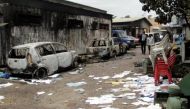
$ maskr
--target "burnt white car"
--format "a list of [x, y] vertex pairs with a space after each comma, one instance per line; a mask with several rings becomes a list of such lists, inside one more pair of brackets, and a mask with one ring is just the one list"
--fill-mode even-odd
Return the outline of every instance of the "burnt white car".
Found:
[[59, 68], [66, 68], [71, 66], [76, 67], [78, 64], [78, 56], [75, 51], [68, 51], [66, 47], [63, 44], [55, 42], [37, 42], [35, 43], [30, 43], [13, 47], [10, 51], [8, 57], [7, 64], [9, 69], [11, 73], [16, 74], [32, 74], [33, 78], [35, 75], [35, 77], [42, 78], [48, 75], [52, 74], [57, 71], [58, 71]]
[[112, 39], [108, 39], [110, 40], [102, 38], [100, 39], [96, 39], [92, 40], [92, 42], [90, 46], [88, 47], [87, 48], [87, 54], [92, 55], [103, 58], [106, 57], [113, 57], [119, 54], [120, 53], [120, 49], [119, 44], [114, 43], [114, 40]]

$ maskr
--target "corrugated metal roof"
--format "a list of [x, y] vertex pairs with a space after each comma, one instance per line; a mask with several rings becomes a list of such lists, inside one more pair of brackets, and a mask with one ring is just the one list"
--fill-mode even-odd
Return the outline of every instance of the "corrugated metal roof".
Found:
[[113, 19], [113, 20], [114, 23], [119, 22], [117, 23], [124, 22], [132, 22], [140, 20], [146, 18], [144, 19], [148, 19], [145, 17], [132, 17], [128, 18], [117, 18]]
[[145, 19], [151, 26], [153, 24], [145, 17], [130, 17], [128, 18], [117, 18], [113, 19], [113, 23], [126, 23], [133, 22]]
[[107, 12], [107, 11], [92, 7], [80, 4], [72, 2], [65, 0], [44, 0], [47, 1], [54, 3], [62, 4], [73, 7], [78, 8], [79, 8], [91, 11], [102, 13], [106, 14]]

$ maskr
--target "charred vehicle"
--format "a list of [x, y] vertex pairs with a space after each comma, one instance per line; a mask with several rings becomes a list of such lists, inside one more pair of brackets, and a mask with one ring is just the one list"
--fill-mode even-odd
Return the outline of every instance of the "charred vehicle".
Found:
[[66, 68], [71, 66], [75, 67], [78, 65], [77, 60], [78, 56], [75, 51], [68, 51], [66, 47], [63, 44], [54, 42], [38, 42], [36, 43], [32, 43], [16, 46], [11, 49], [8, 56], [7, 63], [10, 72], [14, 74], [32, 74], [33, 78], [35, 75], [35, 77], [42, 78], [53, 73], [59, 69], [60, 68]]
[[113, 57], [119, 54], [120, 52], [119, 44], [114, 43], [114, 40], [112, 39], [106, 40], [108, 39], [94, 39], [89, 47], [87, 47], [87, 54], [90, 55], [97, 56], [102, 58], [107, 57]]

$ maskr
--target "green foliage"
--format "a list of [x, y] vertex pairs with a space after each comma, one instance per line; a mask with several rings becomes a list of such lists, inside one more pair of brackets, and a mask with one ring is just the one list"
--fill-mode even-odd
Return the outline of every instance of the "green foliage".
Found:
[[[156, 19], [159, 23], [166, 23], [171, 21], [171, 18], [174, 14], [175, 15], [182, 17], [188, 21], [187, 19], [187, 15], [188, 13], [190, 0], [139, 0], [143, 5], [142, 9], [143, 11], [147, 11], [150, 12], [151, 10], [155, 11], [158, 16]], [[187, 23], [188, 25], [188, 22]]]

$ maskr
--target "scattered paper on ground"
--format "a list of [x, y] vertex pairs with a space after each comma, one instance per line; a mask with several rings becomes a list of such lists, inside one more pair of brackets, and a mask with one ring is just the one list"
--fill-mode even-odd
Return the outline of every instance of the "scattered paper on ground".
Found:
[[158, 104], [154, 105], [154, 104], [149, 105], [151, 106], [145, 107], [141, 107], [137, 109], [162, 109], [160, 105]]
[[123, 73], [114, 75], [112, 78], [122, 78], [128, 75], [129, 73], [130, 75], [130, 71], [124, 71]]
[[137, 106], [140, 105], [149, 105], [149, 103], [141, 101], [136, 101], [138, 102], [133, 102], [132, 104]]
[[105, 76], [101, 77], [95, 77], [92, 79], [97, 80], [101, 79], [105, 80], [110, 78], [110, 76]]
[[0, 84], [0, 88], [3, 88], [8, 87], [14, 85], [11, 83], [7, 83], [5, 84]]
[[48, 77], [54, 78], [58, 78], [56, 77], [60, 76], [60, 74], [55, 74]]
[[102, 95], [99, 97], [88, 97], [88, 99], [86, 101], [87, 103], [92, 104], [97, 104], [95, 105], [100, 104], [109, 104], [114, 103], [112, 102], [116, 100], [116, 99], [114, 95], [113, 94], [110, 94], [106, 95]]
[[53, 94], [53, 93], [49, 93], [48, 96], [54, 95]]
[[68, 72], [69, 74], [74, 75], [79, 74], [80, 71], [79, 70], [75, 70], [77, 71]]
[[37, 95], [41, 95], [46, 93], [43, 91], [39, 92], [37, 92]]
[[4, 96], [0, 96], [0, 101], [4, 99], [6, 98]]
[[86, 84], [88, 83], [85, 82], [77, 82], [73, 83], [67, 83], [66, 85], [73, 88], [77, 88]]

